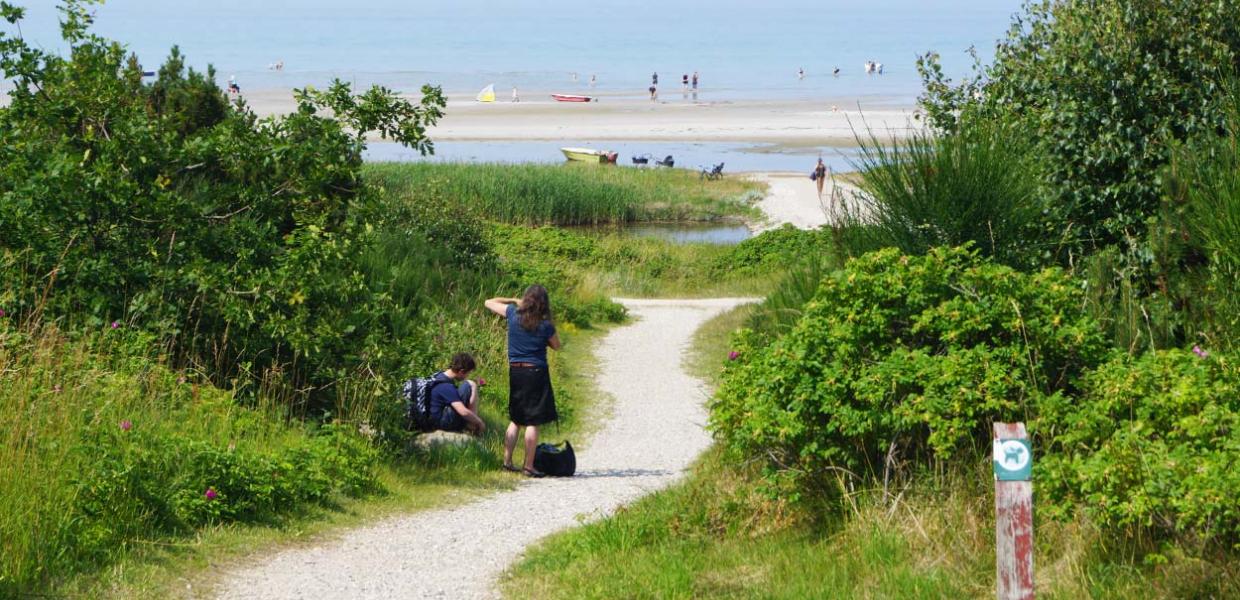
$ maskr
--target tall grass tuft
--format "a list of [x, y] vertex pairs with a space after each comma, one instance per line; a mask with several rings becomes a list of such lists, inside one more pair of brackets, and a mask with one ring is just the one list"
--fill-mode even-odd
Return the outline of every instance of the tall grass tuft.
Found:
[[149, 355], [152, 336], [120, 327], [75, 334], [72, 339], [52, 325], [16, 325], [0, 316], [0, 598], [42, 593], [68, 578], [118, 560], [133, 547], [186, 536], [207, 525], [239, 521], [268, 521], [341, 494], [358, 495], [372, 488], [375, 455], [368, 443], [344, 426], [307, 427], [289, 422], [286, 404], [272, 398], [255, 408], [240, 408], [230, 394], [203, 383], [193, 374], [170, 371]]
[[1051, 259], [1054, 248], [1041, 240], [1037, 226], [1041, 213], [1033, 145], [1017, 135], [1009, 126], [981, 121], [969, 121], [956, 132], [940, 134], [921, 132], [885, 145], [871, 132], [868, 139], [857, 136], [862, 151], [854, 166], [861, 172], [859, 184], [866, 202], [840, 204], [838, 219], [842, 225], [840, 240], [851, 256], [884, 247], [895, 247], [907, 254], [922, 254], [935, 246], [958, 246], [970, 243], [987, 256], [1013, 266], [1027, 266]]
[[703, 221], [728, 216], [756, 216], [749, 192], [757, 188], [757, 184], [736, 178], [705, 182], [689, 171], [599, 167], [584, 165], [386, 163], [367, 165], [366, 176], [396, 195], [414, 198], [427, 194], [439, 194], [458, 209], [506, 223], [574, 225], [622, 223], [643, 220], [672, 221]]

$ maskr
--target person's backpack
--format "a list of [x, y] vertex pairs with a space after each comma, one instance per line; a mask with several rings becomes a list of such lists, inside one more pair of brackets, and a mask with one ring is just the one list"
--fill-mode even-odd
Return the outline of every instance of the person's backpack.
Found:
[[427, 432], [433, 431], [437, 426], [431, 414], [431, 392], [435, 386], [445, 382], [436, 375], [430, 377], [410, 379], [404, 383], [402, 393], [405, 400], [406, 413], [405, 418], [405, 428], [410, 431]]
[[550, 476], [559, 477], [570, 477], [574, 475], [576, 466], [575, 453], [570, 442], [566, 441], [559, 445], [545, 443], [539, 444], [536, 448], [534, 463], [534, 469]]

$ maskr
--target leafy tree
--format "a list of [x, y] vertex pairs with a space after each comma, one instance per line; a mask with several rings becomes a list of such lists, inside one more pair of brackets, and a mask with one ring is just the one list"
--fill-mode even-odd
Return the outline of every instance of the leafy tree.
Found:
[[[194, 363], [221, 384], [245, 387], [271, 369], [282, 373], [282, 380], [303, 394], [325, 390], [349, 372], [368, 372], [386, 336], [378, 316], [391, 308], [391, 299], [373, 294], [356, 259], [373, 229], [355, 209], [373, 193], [359, 175], [366, 136], [373, 132], [426, 153], [433, 149], [425, 131], [442, 115], [444, 100], [438, 88], [426, 87], [416, 105], [379, 86], [355, 96], [348, 85], [337, 80], [327, 90], [297, 90], [298, 111], [286, 116], [259, 119], [242, 103], [230, 104], [209, 70], [205, 75], [187, 68], [175, 47], [153, 83], [144, 84], [137, 63], [120, 45], [90, 34], [89, 0], [66, 0], [62, 6], [62, 33], [70, 48], [64, 58], [33, 47], [17, 35], [0, 34], [0, 68], [14, 84], [9, 104], [0, 111], [0, 293], [7, 306], [87, 324], [119, 321], [163, 333], [178, 356]], [[22, 9], [0, 1], [0, 17], [15, 25], [23, 16]]]
[[1170, 142], [1219, 129], [1223, 117], [1217, 101], [1220, 85], [1240, 64], [1240, 1], [1236, 0], [1047, 0], [1028, 3], [1025, 14], [1016, 18], [1006, 40], [998, 44], [995, 61], [974, 78], [955, 85], [943, 77], [934, 55], [925, 56], [920, 64], [927, 86], [922, 101], [931, 124], [950, 132], [975, 118], [1019, 122], [1048, 157], [1046, 176], [1056, 211], [1050, 217], [1076, 230], [1077, 246], [1106, 245], [1142, 235], [1148, 219], [1157, 213], [1163, 184], [1161, 167], [1168, 161]]

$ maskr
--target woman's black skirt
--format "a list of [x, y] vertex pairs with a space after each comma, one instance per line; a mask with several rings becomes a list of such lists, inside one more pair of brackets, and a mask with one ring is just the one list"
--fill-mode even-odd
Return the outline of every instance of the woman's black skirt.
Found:
[[536, 426], [558, 420], [558, 416], [555, 404], [555, 400], [548, 369], [543, 367], [510, 366], [509, 417], [514, 424], [525, 426]]

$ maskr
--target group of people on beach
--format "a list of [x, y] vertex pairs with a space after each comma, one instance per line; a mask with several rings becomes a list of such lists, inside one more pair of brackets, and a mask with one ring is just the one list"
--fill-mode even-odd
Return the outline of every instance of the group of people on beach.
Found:
[[[688, 94], [691, 89], [695, 99], [699, 84], [699, 73], [695, 70], [691, 75], [686, 73], [682, 75], [682, 93]], [[648, 89], [651, 101], [656, 101], [658, 97], [658, 85], [659, 77], [657, 72], [652, 72], [651, 83]]]
[[[534, 461], [541, 426], [559, 419], [547, 361], [547, 347], [558, 351], [562, 346], [553, 319], [548, 292], [544, 286], [535, 284], [528, 287], [521, 298], [496, 297], [484, 301], [484, 308], [506, 320], [507, 334], [509, 385], [508, 412], [510, 421], [504, 436], [503, 469], [537, 478], [546, 475], [535, 468]], [[487, 428], [479, 413], [481, 381], [468, 379], [477, 367], [475, 359], [467, 353], [458, 353], [452, 357], [448, 368], [433, 377], [441, 383], [450, 385], [435, 385], [431, 391], [430, 412], [438, 430], [481, 435]], [[512, 461], [519, 436], [524, 438], [524, 462], [518, 467]]]

